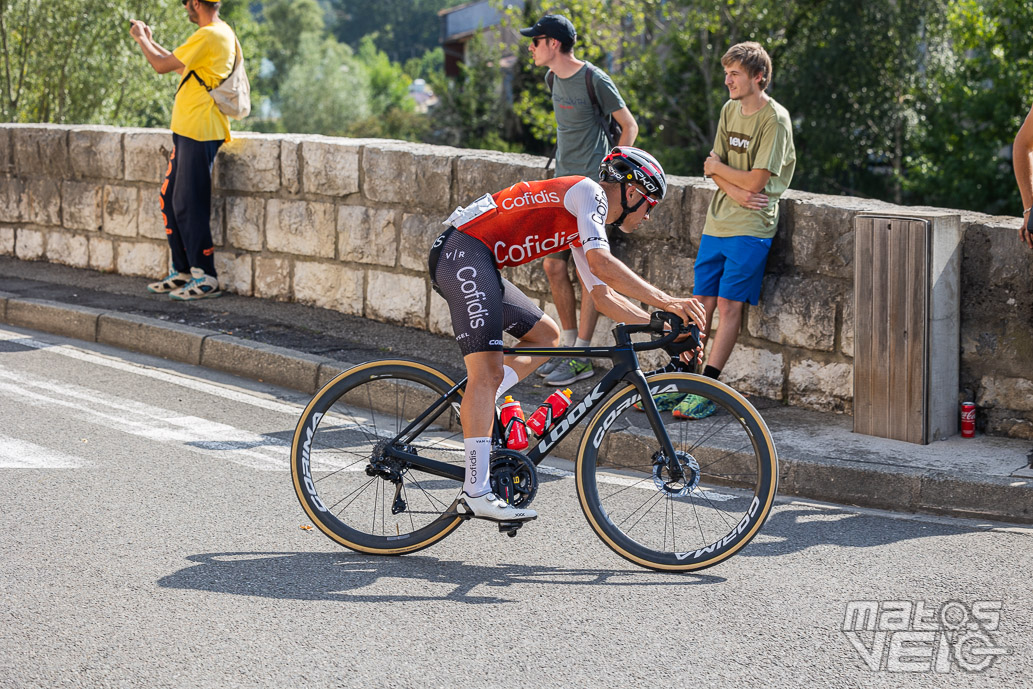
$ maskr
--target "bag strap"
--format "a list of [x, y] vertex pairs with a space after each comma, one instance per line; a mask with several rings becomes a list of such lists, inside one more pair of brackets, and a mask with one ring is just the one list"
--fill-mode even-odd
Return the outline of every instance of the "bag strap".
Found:
[[[555, 77], [555, 73], [550, 69], [547, 73], [545, 78], [549, 88], [550, 96], [552, 95], [554, 87]], [[558, 144], [553, 147], [544, 169], [549, 170], [558, 149]]]
[[614, 141], [611, 135], [611, 123], [612, 115], [604, 113], [593, 82], [593, 75], [596, 70], [592, 65], [586, 63], [586, 87], [591, 101], [593, 105], [602, 128], [608, 144], [611, 148], [619, 143], [619, 141]]
[[594, 86], [593, 77], [596, 70], [593, 66], [586, 62], [586, 70], [585, 72], [586, 86], [590, 100], [598, 116], [602, 118], [606, 118], [606, 113], [602, 112], [602, 107], [598, 99], [598, 96]]
[[[182, 87], [192, 75], [197, 81], [206, 91], [210, 91], [215, 87], [209, 88], [194, 70], [191, 70], [181, 81], [174, 95], [177, 94]], [[234, 62], [230, 73], [226, 78], [228, 79], [242, 62], [242, 49], [238, 40], [235, 36], [235, 49]]]
[[192, 75], [196, 79], [199, 84], [207, 91], [211, 91], [210, 90], [205, 83], [197, 74], [194, 70], [191, 70], [181, 81], [177, 88], [176, 93], [177, 95], [179, 91]]

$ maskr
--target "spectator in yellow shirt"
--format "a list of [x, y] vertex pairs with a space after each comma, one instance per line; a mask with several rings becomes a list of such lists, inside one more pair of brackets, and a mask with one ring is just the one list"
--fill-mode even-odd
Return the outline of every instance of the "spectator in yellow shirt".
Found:
[[186, 301], [220, 296], [221, 292], [214, 263], [214, 248], [210, 225], [212, 169], [216, 154], [222, 143], [230, 138], [230, 122], [207, 93], [229, 76], [234, 63], [236, 39], [230, 27], [218, 17], [220, 3], [203, 0], [184, 0], [183, 4], [190, 20], [199, 27], [187, 41], [171, 52], [154, 41], [150, 27], [140, 20], [131, 20], [130, 34], [138, 44], [149, 63], [160, 74], [175, 72], [182, 75], [176, 92], [172, 114], [173, 147], [160, 196], [160, 206], [172, 257], [172, 269], [165, 278], [148, 286], [149, 292], [167, 294], [173, 299]]

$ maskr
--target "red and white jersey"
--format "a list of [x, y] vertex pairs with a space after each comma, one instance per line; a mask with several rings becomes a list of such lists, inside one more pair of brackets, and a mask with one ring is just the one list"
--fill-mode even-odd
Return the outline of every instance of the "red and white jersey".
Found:
[[521, 182], [493, 195], [494, 208], [457, 227], [461, 231], [480, 240], [491, 250], [499, 267], [517, 266], [556, 252], [572, 248], [579, 273], [583, 273], [584, 252], [593, 249], [610, 249], [605, 229], [608, 204], [604, 191], [596, 181], [580, 176], [568, 176], [546, 180]]

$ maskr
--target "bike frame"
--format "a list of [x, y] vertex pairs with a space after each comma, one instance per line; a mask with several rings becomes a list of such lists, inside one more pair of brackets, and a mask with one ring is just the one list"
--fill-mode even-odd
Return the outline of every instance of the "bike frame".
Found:
[[[646, 378], [639, 364], [637, 352], [661, 348], [676, 339], [682, 332], [671, 319], [655, 315], [648, 326], [619, 325], [614, 328], [617, 344], [613, 347], [562, 348], [503, 348], [503, 354], [547, 357], [554, 356], [574, 356], [610, 359], [615, 365], [587, 395], [571, 405], [557, 423], [540, 438], [535, 445], [524, 453], [536, 467], [548, 454], [623, 381], [631, 383], [638, 391], [648, 421], [675, 477], [681, 473], [673, 445], [662, 422]], [[453, 479], [461, 483], [465, 477], [465, 468], [423, 457], [402, 449], [421, 433], [445, 406], [454, 403], [468, 380], [464, 378], [443, 395], [395, 436], [385, 450], [385, 455], [406, 461], [412, 466], [439, 477]], [[666, 324], [674, 326], [668, 334], [658, 340], [633, 344], [630, 337], [633, 333], [655, 331]], [[493, 441], [502, 440], [497, 416], [493, 428]]]

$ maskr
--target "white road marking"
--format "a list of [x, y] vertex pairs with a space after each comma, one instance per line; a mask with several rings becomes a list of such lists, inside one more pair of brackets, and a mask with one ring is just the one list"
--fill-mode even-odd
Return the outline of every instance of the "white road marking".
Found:
[[121, 360], [76, 348], [69, 345], [55, 345], [41, 341], [16, 333], [0, 329], [0, 339], [31, 348], [45, 350], [51, 353], [145, 377], [212, 395], [225, 399], [297, 417], [302, 409], [300, 405], [280, 402], [218, 385], [182, 374], [166, 372], [153, 367]]
[[0, 468], [60, 469], [80, 467], [88, 463], [81, 458], [43, 447], [39, 445], [0, 434]]
[[265, 470], [286, 470], [289, 466], [289, 442], [194, 416], [170, 416], [168, 410], [73, 384], [40, 378], [0, 369], [0, 392], [25, 404], [45, 408], [61, 408], [76, 417], [114, 430], [149, 439], [171, 446], [167, 452], [201, 454], [210, 459], [224, 459], [248, 467]]

